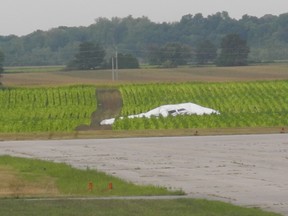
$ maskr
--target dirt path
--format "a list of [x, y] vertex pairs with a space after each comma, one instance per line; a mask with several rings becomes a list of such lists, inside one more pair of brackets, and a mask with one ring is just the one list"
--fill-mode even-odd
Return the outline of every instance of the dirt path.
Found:
[[119, 115], [121, 111], [122, 107], [122, 99], [121, 94], [118, 89], [107, 89], [103, 88], [101, 89], [97, 89], [96, 91], [97, 103], [97, 107], [96, 111], [92, 113], [91, 118], [91, 124], [88, 126], [81, 126], [77, 127], [77, 130], [100, 130], [111, 129], [111, 126], [107, 125], [108, 126], [100, 126], [100, 122], [105, 119], [109, 118], [113, 118]]

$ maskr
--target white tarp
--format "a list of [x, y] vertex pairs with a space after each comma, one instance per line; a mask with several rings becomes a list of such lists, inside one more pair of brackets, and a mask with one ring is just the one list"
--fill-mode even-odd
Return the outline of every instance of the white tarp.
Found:
[[[196, 115], [200, 115], [209, 114], [207, 115], [214, 114], [220, 114], [218, 111], [208, 108], [192, 103], [182, 103], [180, 104], [164, 105], [151, 110], [145, 113], [142, 113], [134, 115], [129, 115], [128, 118], [140, 118], [144, 117], [149, 118], [153, 116], [156, 117], [160, 116], [166, 117], [169, 115], [175, 116], [180, 115], [190, 115], [194, 114]], [[112, 119], [106, 119], [100, 122], [101, 125], [111, 125], [115, 122], [115, 118], [110, 118]]]

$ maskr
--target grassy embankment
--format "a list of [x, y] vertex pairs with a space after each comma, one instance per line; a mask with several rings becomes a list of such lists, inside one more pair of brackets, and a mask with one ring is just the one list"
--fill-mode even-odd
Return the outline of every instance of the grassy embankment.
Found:
[[[92, 170], [78, 170], [64, 164], [58, 164], [37, 160], [14, 158], [3, 155], [0, 159], [1, 182], [0, 180], [0, 195], [3, 197], [14, 197], [14, 199], [0, 198], [0, 215], [30, 215], [126, 215], [164, 216], [175, 215], [187, 215], [191, 216], [195, 215], [199, 216], [210, 215], [218, 216], [233, 215], [245, 216], [249, 215], [258, 216], [275, 216], [279, 214], [265, 212], [259, 209], [238, 207], [233, 205], [215, 201], [188, 199], [147, 200], [141, 199], [115, 199], [115, 195], [116, 196], [171, 195], [184, 194], [180, 191], [169, 191], [163, 187], [145, 186], [138, 186]], [[108, 196], [114, 199], [95, 199], [95, 197]], [[93, 188], [89, 187], [89, 182], [93, 182]], [[108, 186], [112, 182], [112, 188]], [[43, 197], [41, 199], [36, 197]], [[20, 198], [26, 197], [26, 199]]]
[[[86, 170], [79, 170], [65, 164], [54, 163], [45, 161], [29, 159], [17, 158], [6, 156], [1, 156], [0, 161], [1, 178], [0, 185], [0, 195], [9, 197], [44, 196], [95, 196], [118, 196], [163, 195], [183, 194], [182, 190], [174, 192], [162, 187], [144, 186], [138, 186], [128, 182], [123, 181], [119, 179], [94, 170], [89, 170], [88, 166]], [[93, 189], [89, 191], [89, 182], [93, 182]], [[109, 189], [109, 183], [112, 183], [113, 189]]]

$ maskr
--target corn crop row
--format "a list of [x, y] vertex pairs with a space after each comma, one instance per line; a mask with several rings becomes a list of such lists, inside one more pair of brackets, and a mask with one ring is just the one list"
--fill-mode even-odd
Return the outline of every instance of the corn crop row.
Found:
[[42, 131], [40, 132], [53, 131], [71, 131], [81, 124], [90, 124], [90, 119], [92, 112], [96, 110], [96, 102], [95, 87], [91, 86], [72, 86], [70, 87], [40, 88], [24, 88], [4, 89], [0, 90], [0, 132], [35, 132]]
[[288, 81], [263, 81], [259, 82], [215, 83], [193, 83], [171, 84], [156, 84], [134, 85], [122, 86], [120, 90], [123, 98], [123, 103], [122, 116], [126, 116], [146, 112], [163, 104], [173, 104], [190, 102], [217, 110], [222, 114], [219, 115], [207, 115], [201, 116], [191, 115], [163, 118], [162, 117], [149, 119], [130, 119], [126, 118], [117, 120], [113, 127], [116, 129], [149, 129], [178, 128], [214, 128], [237, 127], [250, 127], [283, 126], [288, 125]]

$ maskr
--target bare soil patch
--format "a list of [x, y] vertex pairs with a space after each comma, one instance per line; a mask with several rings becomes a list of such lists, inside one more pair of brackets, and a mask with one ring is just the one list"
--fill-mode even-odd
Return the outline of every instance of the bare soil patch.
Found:
[[110, 125], [101, 126], [100, 123], [103, 120], [108, 118], [112, 118], [119, 115], [121, 111], [122, 107], [122, 99], [121, 94], [118, 89], [112, 89], [104, 88], [100, 89], [96, 89], [97, 104], [97, 110], [91, 114], [91, 124], [88, 126], [81, 126], [77, 127], [77, 130], [100, 130], [111, 129]]
[[7, 167], [1, 167], [0, 165], [0, 173], [1, 171], [0, 180], [0, 196], [4, 197], [7, 196], [12, 196], [16, 197], [21, 196], [47, 196], [54, 195], [52, 196], [59, 194], [58, 190], [53, 179], [49, 177], [40, 177], [35, 181], [31, 181], [27, 180], [24, 178], [16, 171]]

